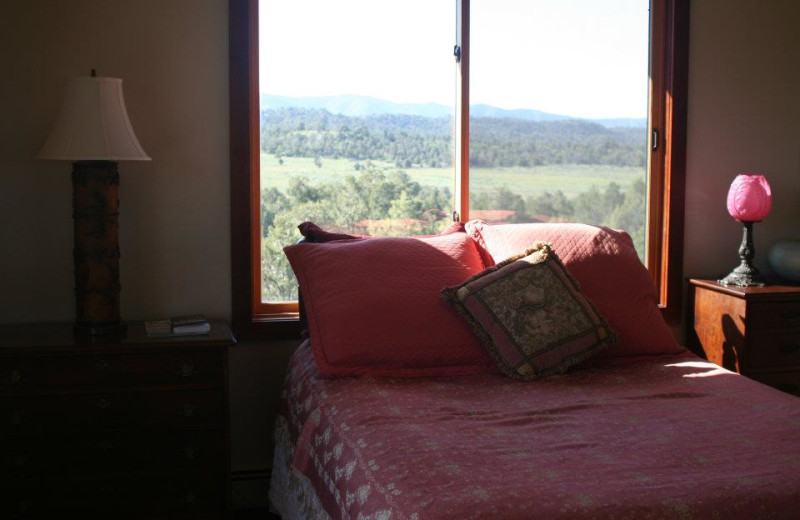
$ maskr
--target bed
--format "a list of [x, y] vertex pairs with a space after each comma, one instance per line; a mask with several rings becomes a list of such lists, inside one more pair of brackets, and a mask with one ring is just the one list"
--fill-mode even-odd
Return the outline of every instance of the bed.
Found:
[[[290, 361], [275, 433], [275, 457], [270, 493], [271, 504], [284, 519], [422, 520], [427, 519], [796, 519], [800, 517], [800, 400], [704, 361], [676, 344], [656, 307], [652, 286], [626, 234], [600, 227], [566, 224], [520, 224], [496, 226], [474, 221], [435, 237], [416, 239], [374, 239], [330, 234], [308, 224], [300, 230], [315, 243], [288, 247], [287, 254], [299, 281], [308, 320], [308, 334]], [[554, 272], [577, 307], [531, 305], [538, 292], [528, 290], [520, 308], [533, 309], [526, 328], [513, 332], [451, 301], [457, 289], [470, 288], [484, 304], [492, 299], [476, 291], [507, 276], [531, 255], [530, 245], [542, 241], [553, 250], [549, 269], [536, 264], [537, 274]], [[573, 326], [555, 342], [550, 337], [568, 318], [551, 319], [565, 309], [582, 317], [577, 326], [591, 331], [578, 333]], [[509, 363], [508, 348], [520, 337], [528, 342], [549, 338], [542, 346]], [[501, 287], [503, 295], [524, 292]]]

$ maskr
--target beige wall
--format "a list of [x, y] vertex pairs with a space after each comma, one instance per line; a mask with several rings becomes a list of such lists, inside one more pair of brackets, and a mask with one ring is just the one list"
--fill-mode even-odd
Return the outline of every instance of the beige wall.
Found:
[[227, 317], [230, 312], [227, 7], [226, 0], [14, 0], [4, 3], [0, 17], [0, 62], [3, 70], [0, 85], [0, 223], [0, 274], [0, 322], [74, 320], [70, 163], [33, 160], [55, 120], [65, 83], [74, 76], [88, 75], [93, 67], [100, 75], [122, 78], [127, 108], [137, 136], [153, 162], [120, 162], [120, 196], [121, 300], [123, 319], [146, 319], [191, 312]]
[[725, 204], [726, 194], [731, 181], [739, 173], [754, 172], [766, 175], [773, 190], [774, 200], [772, 214], [755, 227], [756, 265], [765, 272], [770, 272], [766, 260], [770, 244], [781, 238], [800, 238], [800, 3], [795, 0], [692, 0], [691, 14], [686, 215], [684, 272], [687, 277], [724, 275], [738, 264], [738, 246], [741, 240], [741, 226], [728, 215]]
[[[100, 74], [123, 78], [127, 105], [136, 133], [153, 162], [120, 164], [122, 309], [124, 319], [145, 319], [194, 311], [227, 318], [230, 313], [227, 44], [227, 2], [223, 0], [13, 0], [4, 4], [0, 18], [0, 61], [3, 65], [0, 101], [0, 322], [73, 320], [72, 245], [70, 164], [33, 161], [54, 120], [66, 80], [95, 68]], [[685, 275], [716, 276], [735, 266], [740, 227], [726, 214], [724, 202], [729, 183], [738, 172], [754, 171], [767, 174], [776, 194], [773, 214], [756, 228], [759, 266], [764, 266], [765, 251], [774, 240], [786, 236], [800, 237], [800, 66], [800, 4], [792, 0], [693, 0], [690, 63]], [[234, 469], [261, 469], [269, 464], [268, 444], [282, 368], [292, 345], [240, 345], [233, 350], [231, 364]]]

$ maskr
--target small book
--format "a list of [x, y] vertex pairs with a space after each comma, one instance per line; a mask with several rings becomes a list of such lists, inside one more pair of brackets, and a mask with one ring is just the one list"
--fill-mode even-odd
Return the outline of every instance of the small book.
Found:
[[192, 315], [188, 315], [171, 318], [172, 334], [177, 336], [182, 335], [193, 335], [208, 334], [210, 331], [210, 324], [204, 315], [200, 314], [196, 314]]
[[192, 315], [180, 316], [165, 320], [161, 320], [145, 321], [145, 327], [149, 337], [167, 336], [202, 335], [210, 333], [211, 325], [202, 313]]

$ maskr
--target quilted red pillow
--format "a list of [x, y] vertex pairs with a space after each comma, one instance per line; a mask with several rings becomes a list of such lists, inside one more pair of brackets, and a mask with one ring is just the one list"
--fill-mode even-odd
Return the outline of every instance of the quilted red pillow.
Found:
[[579, 283], [583, 292], [595, 305], [619, 336], [619, 342], [600, 353], [599, 357], [638, 355], [672, 354], [684, 350], [676, 342], [659, 310], [654, 286], [648, 273], [638, 257], [631, 239], [627, 233], [603, 227], [583, 224], [545, 223], [489, 225], [479, 219], [466, 223], [466, 231], [493, 260], [498, 263], [529, 248], [534, 242], [542, 240], [550, 243], [569, 272]]
[[461, 283], [484, 268], [479, 252], [473, 240], [464, 233], [454, 233], [449, 235], [419, 238], [378, 237], [366, 239], [342, 240], [320, 243], [302, 243], [286, 247], [285, 252], [298, 279], [308, 318], [311, 342], [320, 373], [329, 377], [350, 375], [373, 376], [423, 376], [456, 375], [497, 370], [467, 323], [459, 317], [438, 295], [443, 287]]
[[[307, 221], [297, 226], [301, 234], [308, 242], [321, 243], [339, 240], [348, 240], [370, 238], [374, 238], [369, 235], [360, 235], [328, 231], [323, 229], [313, 222]], [[465, 233], [464, 223], [458, 222], [453, 222], [447, 228], [437, 235], [426, 235], [429, 236], [442, 236], [458, 232]], [[305, 316], [306, 312], [301, 299], [301, 338], [306, 340], [309, 336]], [[421, 235], [414, 238], [424, 238]]]

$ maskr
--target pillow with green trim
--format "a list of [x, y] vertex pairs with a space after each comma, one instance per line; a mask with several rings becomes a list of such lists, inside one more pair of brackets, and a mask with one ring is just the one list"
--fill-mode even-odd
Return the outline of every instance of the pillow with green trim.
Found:
[[593, 304], [581, 292], [577, 282], [567, 271], [548, 243], [540, 241], [524, 252], [479, 273], [460, 285], [443, 289], [442, 294], [473, 327], [500, 369], [514, 379], [531, 380], [565, 372], [570, 367], [593, 356], [616, 341], [618, 337]]

